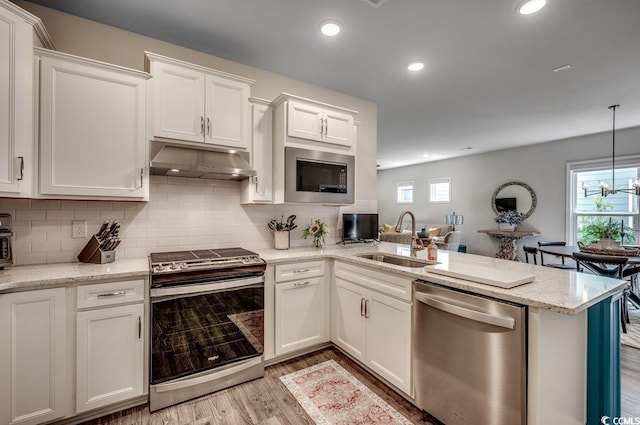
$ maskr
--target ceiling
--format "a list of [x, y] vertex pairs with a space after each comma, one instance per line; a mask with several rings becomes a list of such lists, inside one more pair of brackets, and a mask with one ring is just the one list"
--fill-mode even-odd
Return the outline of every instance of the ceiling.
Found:
[[[378, 165], [382, 169], [611, 130], [611, 114], [607, 107], [615, 102], [622, 105], [616, 116], [618, 128], [640, 126], [640, 0], [553, 0], [539, 13], [526, 16], [515, 13], [519, 0], [386, 0], [378, 9], [361, 0], [86, 0], [30, 0], [41, 5], [280, 74], [376, 102], [378, 106]], [[335, 39], [322, 36], [318, 30], [319, 22], [330, 18], [340, 20], [344, 29]], [[423, 59], [428, 64], [421, 72], [409, 73], [405, 65], [414, 59]], [[552, 71], [568, 63], [572, 68], [561, 72]]]

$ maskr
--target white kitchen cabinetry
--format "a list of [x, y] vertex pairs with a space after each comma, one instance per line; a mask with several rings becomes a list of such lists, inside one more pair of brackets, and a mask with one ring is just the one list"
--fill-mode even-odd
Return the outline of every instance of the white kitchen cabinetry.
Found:
[[20, 292], [0, 295], [0, 384], [0, 424], [39, 424], [64, 417], [66, 413], [68, 392], [66, 380], [67, 374], [66, 360], [67, 354], [65, 292], [65, 288], [57, 288]]
[[147, 52], [145, 52], [145, 69], [152, 74], [150, 100], [153, 137], [160, 140], [166, 139], [204, 144], [214, 147], [233, 149], [249, 150], [251, 139], [251, 109], [249, 101], [252, 80]]
[[325, 261], [312, 261], [285, 265], [276, 265], [275, 270], [275, 355], [278, 356], [329, 341], [329, 295], [328, 280], [324, 273]]
[[243, 181], [243, 203], [269, 203], [273, 201], [272, 190], [272, 160], [273, 156], [272, 141], [272, 125], [273, 117], [270, 102], [262, 99], [252, 98], [252, 129], [251, 164], [257, 175]]
[[76, 414], [130, 399], [145, 394], [144, 376], [145, 360], [144, 342], [146, 331], [144, 302], [144, 280], [134, 280], [81, 286], [77, 287], [77, 299], [78, 309], [76, 327]]
[[40, 19], [11, 3], [5, 0], [0, 0], [0, 196], [23, 197], [31, 197], [33, 192], [33, 181], [35, 173], [33, 93], [33, 63], [32, 50], [33, 46], [43, 46], [54, 48], [50, 38]]
[[332, 304], [333, 312], [332, 340], [340, 347], [373, 371], [405, 393], [411, 396], [411, 280], [352, 265], [337, 262], [335, 268], [335, 290]]
[[34, 49], [39, 63], [40, 135], [40, 193], [42, 197], [60, 197], [110, 199], [148, 200], [146, 118], [146, 73], [43, 49]]

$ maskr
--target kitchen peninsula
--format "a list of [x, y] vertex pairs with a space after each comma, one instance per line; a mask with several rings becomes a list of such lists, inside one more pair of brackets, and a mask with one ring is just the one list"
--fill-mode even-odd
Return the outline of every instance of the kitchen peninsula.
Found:
[[[429, 272], [430, 266], [413, 268], [384, 263], [360, 257], [373, 252], [407, 256], [408, 246], [382, 242], [378, 245], [365, 244], [357, 246], [331, 246], [323, 249], [309, 248], [259, 250], [260, 256], [268, 262], [265, 286], [265, 358], [271, 364], [278, 361], [275, 324], [277, 317], [274, 293], [279, 285], [277, 267], [314, 262], [324, 262], [326, 283], [334, 293], [336, 269], [356, 267], [367, 273], [380, 273], [392, 283], [420, 279], [458, 290], [520, 304], [527, 306], [528, 331], [527, 336], [527, 424], [545, 424], [549, 423], [580, 424], [591, 423], [596, 416], [619, 414], [619, 370], [615, 360], [619, 351], [618, 298], [626, 283], [592, 275], [537, 266], [481, 256], [443, 251], [438, 252], [438, 263], [451, 265], [462, 264], [494, 269], [497, 276], [502, 272], [530, 273], [535, 277], [533, 282], [510, 289], [501, 288]], [[0, 273], [0, 305], [9, 293], [57, 288], [74, 291], [83, 284], [141, 279], [148, 280], [148, 264], [145, 259], [122, 260], [106, 265], [80, 264], [76, 263], [12, 267]], [[10, 365], [6, 363], [6, 353], [0, 353], [0, 373], [8, 377]], [[411, 287], [395, 286], [399, 299], [406, 299]], [[383, 378], [411, 398], [411, 385], [404, 391], [394, 380]], [[342, 348], [332, 328], [331, 336], [324, 344], [332, 342]], [[2, 323], [9, 323], [6, 308], [2, 313]], [[73, 321], [75, 315], [66, 311], [66, 321]], [[423, 251], [418, 253], [418, 260], [427, 260]], [[3, 334], [9, 331], [4, 324], [0, 330]], [[600, 379], [596, 389], [592, 382]]]

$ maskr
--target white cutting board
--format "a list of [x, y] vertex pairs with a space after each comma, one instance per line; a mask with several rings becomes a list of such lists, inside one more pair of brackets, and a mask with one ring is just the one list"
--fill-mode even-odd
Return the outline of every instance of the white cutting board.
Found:
[[458, 264], [441, 264], [425, 267], [425, 270], [429, 273], [438, 274], [462, 279], [508, 289], [524, 284], [532, 282], [535, 278], [534, 274], [509, 270], [501, 270], [484, 266], [456, 263]]

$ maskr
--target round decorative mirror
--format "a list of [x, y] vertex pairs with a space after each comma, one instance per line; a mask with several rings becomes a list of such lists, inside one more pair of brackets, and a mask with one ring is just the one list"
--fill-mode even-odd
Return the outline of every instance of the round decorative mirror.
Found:
[[537, 203], [537, 198], [535, 193], [531, 187], [523, 182], [514, 181], [505, 183], [499, 186], [493, 194], [491, 202], [491, 206], [496, 215], [502, 211], [516, 210], [522, 214], [523, 220], [528, 218], [535, 210]]

